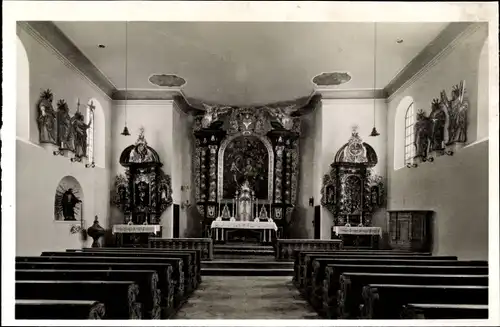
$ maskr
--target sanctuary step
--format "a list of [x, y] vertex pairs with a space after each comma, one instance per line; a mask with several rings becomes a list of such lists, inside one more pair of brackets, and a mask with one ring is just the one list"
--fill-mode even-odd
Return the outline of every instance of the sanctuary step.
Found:
[[233, 243], [235, 244], [214, 245], [214, 256], [215, 260], [224, 259], [258, 259], [269, 261], [273, 261], [275, 258], [275, 252], [272, 246], [265, 246], [256, 244], [240, 243]]

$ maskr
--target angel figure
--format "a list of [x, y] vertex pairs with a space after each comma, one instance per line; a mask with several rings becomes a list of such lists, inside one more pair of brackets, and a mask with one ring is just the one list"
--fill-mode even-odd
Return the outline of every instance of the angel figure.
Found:
[[203, 117], [201, 122], [203, 128], [208, 128], [208, 127], [219, 119], [219, 115], [223, 115], [227, 113], [232, 108], [228, 106], [223, 106], [221, 107], [204, 104], [203, 105], [206, 111]]

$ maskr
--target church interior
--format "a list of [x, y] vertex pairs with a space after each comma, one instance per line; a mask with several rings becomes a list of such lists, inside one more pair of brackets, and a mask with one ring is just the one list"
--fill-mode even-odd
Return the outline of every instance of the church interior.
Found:
[[153, 21], [39, 21], [17, 21], [16, 84], [16, 120], [15, 319], [488, 319], [489, 159], [489, 24], [480, 22], [189, 22]]

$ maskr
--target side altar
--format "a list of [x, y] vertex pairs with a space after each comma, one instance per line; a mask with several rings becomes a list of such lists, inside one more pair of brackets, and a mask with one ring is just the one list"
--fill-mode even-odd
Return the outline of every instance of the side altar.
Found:
[[136, 142], [124, 149], [120, 156], [120, 163], [125, 169], [125, 174], [121, 174], [116, 177], [111, 197], [112, 204], [119, 209], [123, 216], [123, 223], [112, 225], [112, 232], [118, 246], [148, 246], [149, 237], [161, 237], [162, 231], [160, 221], [161, 215], [172, 203], [172, 193], [170, 176], [166, 175], [161, 169], [162, 165], [158, 153], [148, 145], [144, 135], [144, 129], [141, 128], [139, 136]]
[[351, 247], [362, 248], [378, 248], [382, 232], [381, 227], [372, 226], [372, 216], [375, 210], [384, 206], [384, 197], [382, 177], [375, 174], [373, 168], [378, 162], [378, 158], [374, 149], [360, 138], [355, 127], [347, 143], [342, 146], [336, 154], [329, 173], [324, 176], [323, 182], [321, 203], [333, 214], [334, 222], [331, 235], [331, 239], [342, 239], [345, 248]]

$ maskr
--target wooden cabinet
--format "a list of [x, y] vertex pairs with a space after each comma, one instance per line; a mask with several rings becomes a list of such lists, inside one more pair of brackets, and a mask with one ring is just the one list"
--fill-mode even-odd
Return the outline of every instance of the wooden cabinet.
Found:
[[388, 243], [392, 249], [398, 249], [414, 251], [427, 252], [431, 251], [432, 239], [431, 235], [432, 227], [431, 222], [432, 224], [433, 211], [388, 211], [388, 224], [389, 238]]

